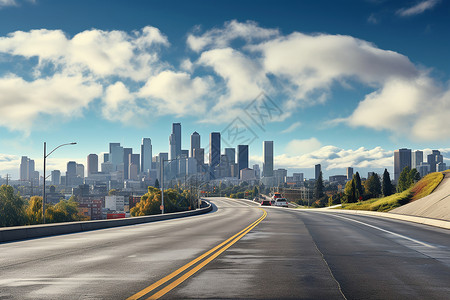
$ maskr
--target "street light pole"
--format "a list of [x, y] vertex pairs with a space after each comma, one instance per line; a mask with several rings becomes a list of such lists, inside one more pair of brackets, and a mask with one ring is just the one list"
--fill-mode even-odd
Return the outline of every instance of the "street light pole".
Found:
[[73, 145], [77, 144], [76, 142], [68, 143], [59, 145], [47, 154], [46, 151], [46, 142], [44, 142], [44, 154], [43, 159], [44, 157], [43, 168], [43, 194], [42, 207], [42, 211], [43, 223], [45, 224], [45, 212], [46, 192], [46, 183], [45, 185], [46, 177], [46, 158], [54, 152], [54, 151], [63, 146], [69, 145]]
[[161, 209], [163, 215], [164, 213], [164, 158], [162, 158], [161, 167], [161, 200]]

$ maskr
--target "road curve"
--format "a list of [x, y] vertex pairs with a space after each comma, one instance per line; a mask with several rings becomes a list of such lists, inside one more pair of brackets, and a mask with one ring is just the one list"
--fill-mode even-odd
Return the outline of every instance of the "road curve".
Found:
[[214, 212], [204, 215], [174, 220], [0, 244], [0, 299], [146, 299], [153, 296], [160, 296], [164, 299], [198, 298], [264, 299], [446, 299], [450, 292], [450, 231], [399, 221], [363, 216], [352, 216], [278, 208], [265, 208], [267, 215], [255, 204], [247, 201], [213, 198]]

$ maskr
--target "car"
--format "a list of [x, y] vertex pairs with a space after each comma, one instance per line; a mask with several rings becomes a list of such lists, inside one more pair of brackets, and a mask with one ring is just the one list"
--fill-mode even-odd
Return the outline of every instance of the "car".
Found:
[[282, 197], [281, 193], [275, 192], [272, 197], [273, 199], [282, 198]]
[[270, 200], [264, 200], [259, 204], [262, 206], [271, 206], [272, 205]]
[[275, 201], [275, 202], [274, 206], [281, 207], [288, 207], [287, 200], [284, 198], [277, 198]]

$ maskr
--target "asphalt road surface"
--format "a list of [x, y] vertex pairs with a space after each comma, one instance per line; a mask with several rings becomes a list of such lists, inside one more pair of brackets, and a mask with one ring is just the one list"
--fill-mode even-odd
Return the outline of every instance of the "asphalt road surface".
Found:
[[396, 220], [322, 212], [302, 211], [282, 208], [262, 207], [247, 201], [212, 198], [215, 209], [209, 214], [181, 219], [0, 244], [0, 299], [150, 299], [160, 297], [164, 299], [216, 299], [221, 298], [240, 299], [450, 299], [450, 231]]

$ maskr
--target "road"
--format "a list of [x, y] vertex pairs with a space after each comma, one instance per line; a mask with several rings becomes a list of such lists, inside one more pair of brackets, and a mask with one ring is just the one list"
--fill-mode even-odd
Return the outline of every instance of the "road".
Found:
[[164, 299], [198, 298], [261, 299], [447, 299], [450, 292], [450, 231], [401, 221], [363, 216], [351, 216], [325, 212], [300, 211], [291, 209], [264, 207], [266, 213], [255, 204], [245, 201], [213, 198], [214, 211], [206, 215], [124, 227], [0, 244], [0, 299], [143, 299], [160, 296]]

